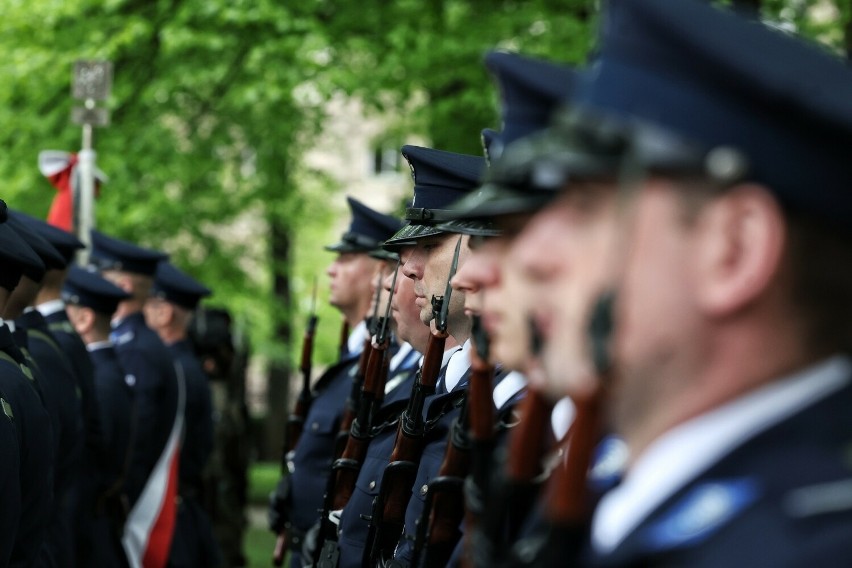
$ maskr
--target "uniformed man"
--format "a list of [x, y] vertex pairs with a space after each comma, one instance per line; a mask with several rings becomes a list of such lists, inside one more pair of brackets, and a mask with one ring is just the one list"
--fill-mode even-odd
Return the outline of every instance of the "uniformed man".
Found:
[[[437, 223], [445, 219], [444, 214], [448, 205], [468, 193], [477, 186], [485, 167], [485, 161], [482, 157], [464, 155], [428, 148], [404, 146], [401, 151], [411, 167], [414, 183], [414, 198], [406, 214], [407, 225], [385, 242], [385, 249], [399, 251], [403, 274], [414, 282], [415, 304], [420, 310], [420, 321], [429, 326], [433, 319], [432, 297], [445, 297], [454, 259], [460, 267], [468, 255], [467, 238], [449, 234], [437, 228]], [[464, 312], [464, 293], [451, 293], [447, 310], [447, 340], [435, 394], [427, 398], [422, 413], [429, 427], [405, 515], [405, 524], [393, 555], [399, 562], [410, 562], [417, 523], [423, 510], [429, 480], [437, 474], [446, 449], [448, 432], [465, 392], [470, 365], [469, 350], [470, 321]], [[367, 548], [386, 547], [386, 537], [380, 534]], [[383, 487], [388, 484], [386, 472], [382, 480]], [[460, 238], [459, 255], [454, 257]]]
[[420, 321], [420, 311], [415, 301], [413, 280], [405, 277], [396, 255], [392, 254], [387, 262], [393, 265], [390, 272], [381, 283], [389, 293], [394, 281], [393, 271], [397, 271], [391, 304], [392, 329], [397, 339], [403, 343], [391, 361], [384, 402], [375, 422], [380, 425], [371, 440], [352, 495], [341, 513], [338, 537], [340, 568], [360, 566], [364, 553], [373, 501], [378, 492], [384, 470], [389, 461], [397, 429], [399, 416], [404, 410], [411, 393], [411, 387], [429, 338], [429, 328]]
[[[538, 360], [530, 350], [533, 343], [528, 318], [540, 301], [540, 291], [530, 286], [524, 275], [506, 265], [507, 257], [516, 236], [535, 212], [552, 198], [555, 193], [541, 190], [537, 185], [549, 183], [554, 175], [563, 175], [564, 168], [558, 156], [541, 175], [529, 175], [531, 170], [518, 166], [516, 144], [546, 127], [554, 110], [569, 95], [576, 80], [576, 73], [570, 67], [509, 53], [496, 52], [488, 55], [485, 60], [500, 87], [503, 123], [497, 146], [501, 149], [488, 175], [488, 181], [480, 191], [455, 205], [457, 215], [467, 220], [447, 223], [448, 230], [459, 225], [462, 231], [472, 221], [492, 220], [500, 234], [475, 238], [472, 242], [477, 249], [457, 276], [460, 285], [484, 288], [483, 319], [493, 338], [492, 347], [496, 357], [504, 359], [508, 366], [530, 371], [535, 383], [534, 398], [541, 398], [544, 386]], [[531, 448], [539, 447], [544, 450], [564, 436], [573, 415], [573, 406], [568, 399], [559, 402], [554, 411], [554, 431], [551, 437], [542, 429], [524, 428], [529, 435], [525, 443], [513, 444], [514, 449], [526, 448], [523, 458], [513, 454], [508, 456], [512, 466], [504, 479], [495, 480], [490, 500], [486, 495], [485, 521], [472, 549], [477, 552], [476, 565], [512, 565], [508, 539], [523, 538], [540, 524], [541, 510], [529, 508], [543, 475], [524, 479], [518, 478], [519, 471], [550, 473], [553, 462], [547, 454]], [[518, 459], [541, 462], [539, 467], [518, 467]], [[560, 242], [552, 240], [538, 243], [552, 253]], [[526, 408], [542, 413], [547, 405], [531, 403]], [[522, 556], [530, 550], [522, 540], [518, 547]], [[542, 419], [526, 415], [521, 419], [544, 423]], [[553, 401], [564, 395], [564, 391], [551, 394]], [[504, 516], [503, 526], [491, 519]], [[542, 443], [542, 438], [550, 438], [550, 443]]]
[[102, 413], [99, 422], [102, 426], [103, 446], [97, 461], [84, 462], [83, 479], [77, 523], [77, 558], [79, 566], [123, 567], [128, 564], [121, 542], [128, 505], [123, 483], [129, 466], [137, 424], [133, 391], [119, 362], [111, 338], [111, 318], [119, 303], [130, 299], [130, 295], [94, 273], [77, 267], [72, 267], [64, 283], [62, 295], [71, 323], [84, 342], [94, 367], [94, 382], [97, 407]]
[[[94, 391], [94, 368], [84, 344], [69, 321], [61, 296], [62, 288], [68, 269], [54, 269], [48, 268], [33, 305], [44, 318], [47, 323], [49, 331], [68, 359], [77, 382], [81, 397], [85, 439], [81, 462], [86, 463], [92, 460], [100, 460], [100, 454], [103, 450], [103, 441]], [[76, 252], [84, 247], [83, 243], [73, 234], [19, 211], [10, 211], [10, 216], [18, 219], [51, 244], [65, 258], [67, 268], [73, 263]]]
[[209, 518], [201, 506], [203, 493], [202, 474], [212, 450], [213, 439], [211, 394], [206, 376], [187, 337], [189, 322], [201, 299], [210, 295], [211, 291], [167, 261], [162, 261], [158, 266], [151, 295], [143, 307], [147, 325], [157, 333], [172, 353], [182, 372], [186, 387], [185, 428], [180, 454], [178, 518], [169, 558], [169, 566], [180, 567], [205, 566], [216, 567], [222, 562], [212, 532]]
[[352, 379], [366, 336], [365, 320], [370, 314], [373, 281], [380, 269], [380, 262], [367, 254], [398, 228], [399, 222], [393, 217], [376, 212], [353, 198], [347, 198], [352, 214], [352, 222], [339, 243], [326, 247], [338, 255], [326, 271], [330, 278], [330, 303], [341, 312], [352, 330], [346, 347], [347, 353], [339, 362], [328, 369], [314, 386], [313, 401], [304, 423], [304, 428], [291, 460], [292, 468], [290, 476], [282, 478], [272, 498], [270, 509], [270, 528], [278, 534], [286, 534], [291, 550], [291, 565], [296, 568], [303, 564], [301, 553], [303, 534], [317, 522], [330, 471], [336, 441], [347, 395], [351, 392]]
[[[170, 517], [168, 511], [175, 506], [173, 491], [177, 488], [176, 478], [170, 483], [148, 483], [156, 475], [173, 476], [170, 465], [177, 456], [183, 418], [183, 384], [176, 372], [173, 357], [157, 335], [145, 325], [142, 309], [150, 294], [157, 265], [166, 255], [92, 230], [92, 247], [90, 262], [100, 270], [102, 276], [129, 294], [130, 298], [120, 302], [114, 315], [112, 336], [120, 363], [132, 380], [138, 417], [130, 468], [125, 480], [125, 490], [132, 507], [125, 528], [124, 546], [131, 563], [147, 554], [163, 559], [167, 557], [172, 535], [173, 524], [164, 521]], [[147, 511], [160, 511], [159, 516], [152, 517]]]
[[[14, 411], [0, 389], [0, 406], [4, 414], [0, 418], [0, 456], [4, 462], [0, 466], [0, 496], [5, 506], [0, 514], [0, 565], [8, 567], [13, 550], [21, 512], [20, 471], [20, 455], [14, 422]], [[0, 369], [0, 373], [5, 371], [5, 364]]]
[[[14, 415], [20, 464], [19, 520], [16, 533], [3, 537], [4, 548], [8, 550], [8, 538], [14, 539], [10, 562], [11, 566], [40, 566], [46, 549], [45, 541], [53, 504], [54, 476], [54, 445], [51, 421], [41, 396], [40, 388], [26, 360], [12, 338], [13, 322], [4, 321], [0, 328], [0, 390]], [[12, 291], [17, 285], [24, 271], [44, 271], [44, 263], [7, 223], [7, 208], [5, 202], [0, 201], [0, 238], [3, 269], [0, 273], [0, 311], [4, 310]], [[13, 510], [16, 502], [14, 491], [9, 489]], [[4, 524], [10, 523], [4, 514]]]
[[[18, 345], [31, 362], [51, 419], [54, 437], [55, 467], [54, 500], [46, 542], [46, 552], [54, 562], [67, 558], [69, 564], [73, 565], [73, 546], [72, 527], [83, 442], [83, 428], [81, 403], [76, 379], [67, 359], [50, 332], [44, 319], [32, 306], [45, 274], [25, 271], [18, 285], [12, 293], [3, 312], [4, 318], [14, 319], [16, 328], [13, 334]], [[65, 259], [56, 249], [16, 217], [10, 217], [7, 222], [41, 259], [47, 269], [65, 270]]]

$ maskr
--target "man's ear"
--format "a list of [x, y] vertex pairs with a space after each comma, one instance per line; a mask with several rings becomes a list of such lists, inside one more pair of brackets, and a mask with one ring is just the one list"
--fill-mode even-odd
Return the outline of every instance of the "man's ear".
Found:
[[710, 201], [703, 207], [696, 220], [696, 249], [698, 272], [695, 282], [698, 289], [698, 300], [706, 314], [718, 316], [725, 316], [745, 308], [764, 295], [780, 268], [787, 231], [785, 218], [779, 203], [765, 187], [757, 184], [742, 184], [729, 190]]
[[162, 302], [162, 305], [160, 306], [162, 315], [162, 325], [169, 325], [173, 324], [177, 316], [177, 311], [174, 305], [169, 302]]
[[119, 274], [113, 281], [114, 284], [125, 292], [132, 295], [134, 291], [134, 286], [132, 277], [124, 274]]

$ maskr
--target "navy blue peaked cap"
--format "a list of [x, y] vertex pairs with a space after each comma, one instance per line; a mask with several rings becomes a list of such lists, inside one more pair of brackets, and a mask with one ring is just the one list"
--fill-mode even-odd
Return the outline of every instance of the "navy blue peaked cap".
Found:
[[0, 287], [12, 291], [18, 283], [22, 274], [26, 274], [35, 281], [41, 281], [47, 268], [39, 257], [18, 233], [8, 224], [8, 210], [5, 202], [0, 199], [0, 264]]
[[211, 290], [167, 261], [163, 261], [158, 265], [152, 290], [152, 295], [190, 310], [195, 309], [202, 298], [211, 295]]
[[744, 156], [738, 179], [766, 184], [783, 203], [847, 225], [852, 214], [852, 102], [852, 72], [847, 63], [816, 46], [706, 2], [691, 0], [611, 0], [603, 21], [601, 52], [573, 103], [601, 110], [608, 115], [651, 123], [702, 148], [706, 173], [712, 174], [714, 150], [726, 149], [728, 169], [732, 164], [730, 149]]
[[415, 239], [443, 233], [438, 224], [451, 218], [450, 204], [479, 187], [487, 165], [483, 157], [459, 154], [435, 149], [406, 145], [401, 150], [411, 169], [414, 182], [414, 197], [405, 217], [408, 223], [391, 238], [385, 242], [386, 247], [396, 248], [412, 244]]
[[[482, 187], [476, 192], [452, 204], [453, 213], [451, 217], [468, 219], [463, 223], [452, 222], [443, 226], [448, 230], [454, 227], [467, 231], [484, 230], [484, 237], [497, 232], [489, 219], [494, 216], [535, 211], [551, 200], [555, 192], [536, 191], [533, 184], [524, 183], [518, 184], [515, 179], [505, 179], [504, 149], [516, 148], [518, 140], [527, 140], [548, 127], [555, 112], [570, 100], [580, 82], [580, 72], [567, 65], [505, 52], [494, 51], [486, 54], [485, 63], [497, 83], [501, 96], [503, 130], [498, 134], [483, 130], [483, 143], [489, 163], [489, 173]], [[507, 169], [514, 175], [514, 166]], [[528, 152], [520, 151], [524, 159]]]
[[566, 65], [506, 52], [494, 51], [485, 55], [485, 64], [497, 83], [501, 97], [501, 111], [503, 124], [500, 139], [504, 148], [516, 140], [546, 127], [554, 111], [563, 103], [572, 96], [577, 80], [577, 75], [574, 69]]
[[366, 253], [379, 247], [383, 241], [394, 234], [402, 225], [401, 221], [393, 216], [380, 213], [368, 207], [356, 199], [347, 196], [347, 201], [352, 214], [352, 220], [348, 231], [343, 234], [340, 242], [324, 247], [328, 250], [338, 252], [353, 252]]
[[89, 262], [101, 270], [111, 269], [150, 276], [154, 276], [159, 262], [168, 258], [167, 254], [152, 249], [148, 249], [104, 234], [94, 229], [91, 231], [92, 249]]
[[[41, 259], [44, 265], [46, 270], [56, 269], [63, 270], [67, 267], [67, 262], [62, 254], [45, 239], [34, 230], [10, 212], [7, 224], [19, 234], [19, 235]], [[40, 274], [44, 277], [44, 271]]]
[[63, 284], [62, 297], [67, 304], [83, 306], [90, 308], [96, 312], [110, 316], [115, 312], [119, 303], [131, 297], [128, 293], [105, 279], [95, 272], [84, 269], [77, 266], [72, 266]]
[[66, 264], [70, 264], [74, 257], [75, 251], [85, 248], [84, 244], [73, 234], [60, 228], [50, 224], [45, 221], [16, 210], [9, 210], [10, 217], [17, 219], [50, 243], [65, 259]]

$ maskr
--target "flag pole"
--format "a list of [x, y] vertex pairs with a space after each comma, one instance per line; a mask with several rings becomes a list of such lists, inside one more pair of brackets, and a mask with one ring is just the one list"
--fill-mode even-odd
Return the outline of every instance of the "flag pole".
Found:
[[109, 61], [89, 60], [75, 61], [74, 71], [73, 92], [74, 98], [84, 101], [84, 107], [75, 107], [72, 111], [72, 120], [82, 126], [82, 147], [78, 157], [78, 191], [74, 196], [74, 225], [77, 236], [87, 246], [79, 253], [78, 262], [84, 266], [88, 261], [91, 243], [90, 230], [95, 227], [94, 201], [95, 193], [95, 173], [96, 153], [93, 147], [93, 127], [98, 126], [107, 126], [109, 122], [109, 114], [107, 109], [97, 107], [96, 101], [107, 99], [111, 90], [112, 74], [112, 65]]

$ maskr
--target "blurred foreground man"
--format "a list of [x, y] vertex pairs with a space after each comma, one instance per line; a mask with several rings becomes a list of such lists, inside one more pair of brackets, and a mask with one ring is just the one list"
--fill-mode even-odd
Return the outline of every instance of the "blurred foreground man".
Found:
[[[628, 468], [621, 484], [602, 497], [586, 539], [581, 523], [574, 534], [562, 533], [562, 547], [579, 542], [578, 563], [605, 566], [849, 566], [852, 560], [848, 539], [852, 525], [852, 465], [848, 458], [852, 437], [848, 312], [852, 298], [852, 239], [847, 222], [852, 211], [852, 168], [844, 150], [852, 145], [852, 73], [843, 61], [760, 24], [693, 0], [612, 0], [605, 16], [600, 55], [575, 101], [576, 115], [551, 131], [552, 142], [562, 137], [568, 155], [594, 139], [612, 142], [622, 135], [636, 174], [625, 184], [572, 185], [530, 222], [513, 247], [513, 260], [562, 303], [545, 305], [537, 315], [553, 363], [562, 362], [561, 388], [582, 402], [606, 387], [608, 418], [629, 447]], [[611, 383], [600, 384], [601, 361], [592, 361], [587, 327], [604, 292], [615, 292]], [[590, 242], [599, 254], [576, 247], [556, 260], [540, 246], [560, 230], [573, 236], [564, 242]], [[570, 286], [549, 287], [547, 265], [582, 276]], [[532, 159], [530, 172], [548, 162]], [[819, 96], [804, 85], [821, 85]]]

